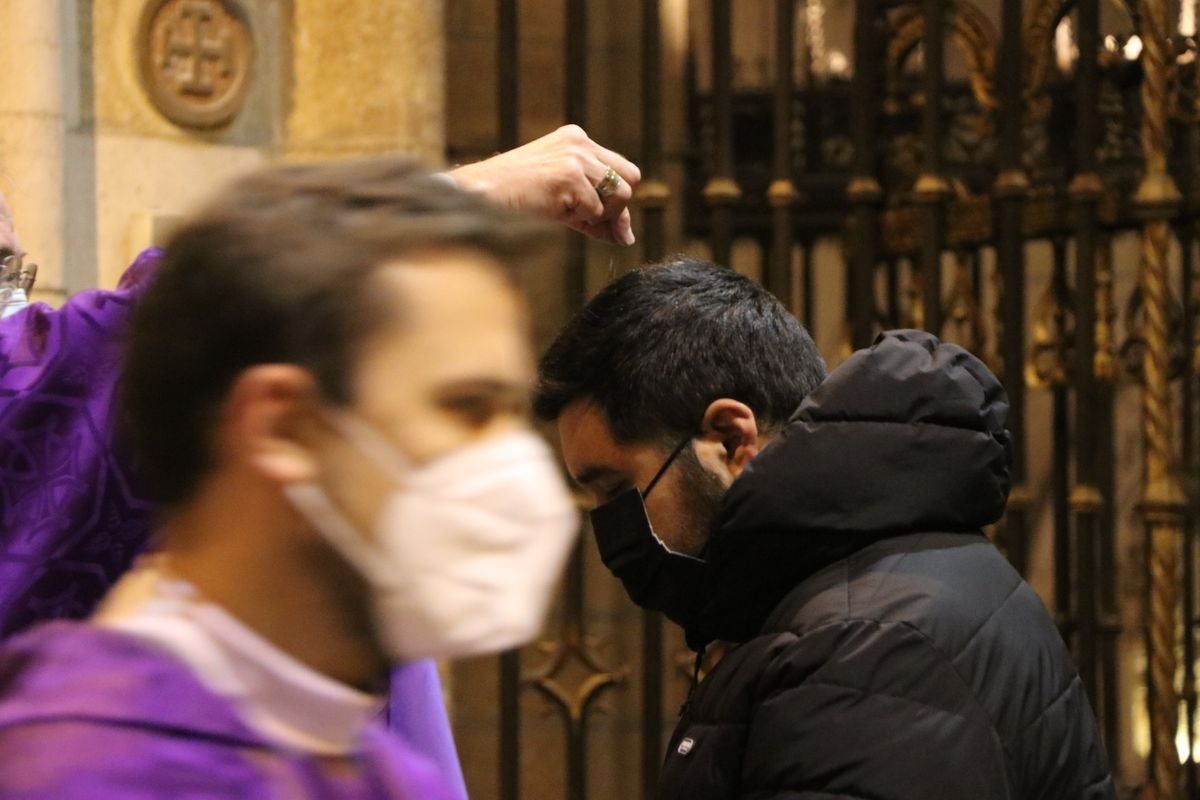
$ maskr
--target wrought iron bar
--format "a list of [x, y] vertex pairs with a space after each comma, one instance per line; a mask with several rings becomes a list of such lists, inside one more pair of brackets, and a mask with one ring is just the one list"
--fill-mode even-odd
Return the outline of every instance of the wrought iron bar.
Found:
[[741, 190], [736, 179], [733, 146], [732, 69], [732, 25], [731, 0], [711, 0], [712, 83], [713, 111], [713, 172], [703, 192], [711, 213], [711, 245], [713, 261], [729, 267], [734, 233], [733, 227], [735, 207], [741, 196]]
[[1105, 502], [1097, 486], [1096, 407], [1096, 384], [1094, 372], [1096, 324], [1095, 304], [1099, 225], [1099, 203], [1103, 192], [1096, 153], [1099, 122], [1098, 108], [1099, 0], [1079, 0], [1077, 35], [1079, 54], [1076, 65], [1075, 173], [1068, 190], [1073, 220], [1075, 247], [1075, 328], [1071, 377], [1074, 397], [1074, 483], [1071, 490], [1072, 534], [1077, 557], [1074, 574], [1076, 629], [1074, 654], [1088, 696], [1095, 705], [1100, 699], [1097, 564], [1100, 541], [1099, 520]]
[[[499, 800], [520, 800], [520, 777], [521, 721], [520, 717], [521, 659], [519, 649], [502, 653], [499, 659], [499, 700], [500, 722], [499, 745]], [[519, 29], [517, 0], [497, 0], [498, 33], [497, 42], [498, 107], [498, 149], [504, 151], [517, 146], [519, 137]]]
[[999, 172], [994, 187], [997, 268], [1001, 276], [1002, 330], [998, 331], [1003, 377], [1010, 403], [1008, 426], [1012, 439], [1012, 489], [1004, 524], [1005, 547], [1010, 561], [1024, 575], [1028, 567], [1028, 512], [1030, 500], [1028, 481], [1025, 430], [1025, 403], [1026, 389], [1024, 377], [1025, 325], [1025, 281], [1023, 207], [1030, 183], [1022, 164], [1023, 82], [1022, 0], [1003, 0], [999, 76]]
[[[1053, 396], [1052, 426], [1053, 452], [1052, 474], [1054, 535], [1054, 577], [1055, 615], [1060, 631], [1069, 645], [1074, 642], [1076, 624], [1076, 608], [1073, 587], [1073, 554], [1068, 496], [1070, 488], [1070, 456], [1071, 426], [1069, 411], [1069, 396], [1064, 372], [1056, 370], [1049, 378]], [[1067, 284], [1067, 240], [1058, 236], [1053, 241], [1053, 271], [1052, 284], [1055, 301], [1055, 327], [1060, 337], [1056, 343], [1059, 353], [1060, 364], [1065, 362], [1065, 321], [1069, 292]]]
[[[534, 680], [534, 686], [553, 699], [563, 713], [567, 732], [566, 793], [567, 800], [587, 800], [587, 712], [593, 699], [616, 679], [594, 662], [585, 635], [584, 602], [585, 568], [581, 541], [572, 556], [567, 570], [565, 619], [560, 641], [550, 667]], [[588, 17], [586, 0], [566, 0], [565, 19], [565, 88], [564, 109], [567, 122], [587, 127], [588, 113]], [[567, 274], [565, 284], [567, 310], [572, 312], [583, 304], [586, 294], [587, 246], [584, 237], [570, 237]], [[567, 698], [564, 691], [554, 683], [558, 671], [571, 655], [576, 655], [590, 666], [598, 683], [585, 682], [574, 697]]]
[[887, 300], [885, 325], [889, 328], [895, 328], [902, 327], [901, 316], [901, 304], [900, 265], [896, 258], [889, 258], [886, 263], [886, 286]]
[[847, 188], [847, 196], [852, 208], [849, 242], [851, 259], [849, 264], [850, 276], [847, 299], [852, 348], [869, 346], [873, 335], [874, 276], [880, 248], [880, 208], [883, 198], [883, 191], [877, 176], [877, 140], [881, 94], [881, 17], [878, 0], [857, 0], [855, 7], [854, 34], [854, 67], [852, 91], [852, 111], [854, 154], [853, 173]]
[[802, 291], [802, 320], [805, 326], [812, 330], [814, 326], [814, 308], [815, 304], [814, 293], [815, 284], [813, 262], [813, 255], [814, 241], [808, 237], [801, 241], [800, 247]]
[[499, 661], [500, 703], [499, 778], [500, 800], [517, 800], [520, 796], [520, 752], [521, 748], [520, 725], [521, 660], [519, 651], [513, 650], [501, 654]]
[[[587, 800], [587, 758], [588, 720], [593, 705], [604, 692], [624, 681], [624, 672], [607, 669], [594, 649], [595, 641], [584, 632], [584, 579], [583, 540], [577, 544], [568, 565], [565, 586], [565, 606], [559, 638], [541, 645], [547, 660], [529, 677], [529, 682], [562, 717], [566, 734], [567, 756], [565, 767], [567, 789], [565, 795], [568, 800]], [[574, 687], [565, 686], [560, 680], [571, 662], [578, 662], [586, 671], [586, 676]]]
[[[587, 127], [588, 111], [588, 20], [586, 0], [566, 0], [565, 19], [565, 86], [564, 109], [566, 122]], [[572, 311], [582, 306], [586, 296], [586, 274], [587, 246], [584, 237], [574, 236], [569, 238], [567, 265], [564, 284], [566, 310]]]
[[588, 50], [588, 20], [586, 0], [566, 0], [565, 19], [565, 88], [564, 109], [567, 122], [577, 124], [586, 127], [588, 114], [588, 82], [587, 78]]
[[795, 0], [775, 0], [775, 83], [773, 89], [773, 180], [768, 190], [768, 201], [773, 210], [771, 257], [764, 275], [764, 285], [786, 305], [791, 306], [791, 285], [794, 243], [794, 208], [800, 196], [792, 179], [792, 126], [794, 94], [795, 28]]
[[1119, 704], [1118, 657], [1119, 636], [1122, 630], [1117, 604], [1116, 518], [1115, 511], [1117, 454], [1116, 450], [1115, 411], [1116, 350], [1114, 328], [1116, 317], [1114, 290], [1115, 271], [1111, 234], [1101, 238], [1094, 304], [1096, 319], [1095, 355], [1093, 366], [1095, 385], [1095, 456], [1097, 460], [1097, 488], [1103, 500], [1098, 519], [1099, 545], [1097, 560], [1097, 590], [1100, 685], [1100, 696], [1094, 698], [1110, 758], [1110, 770], [1119, 775], [1121, 724], [1122, 713]]
[[642, 138], [641, 165], [643, 179], [637, 190], [637, 200], [642, 209], [642, 228], [639, 234], [645, 259], [649, 261], [659, 261], [665, 256], [665, 209], [671, 198], [671, 191], [663, 173], [662, 79], [661, 11], [660, 0], [642, 0], [642, 66], [641, 79], [642, 101]]
[[[570, 800], [584, 800], [587, 796], [587, 765], [586, 750], [587, 730], [586, 707], [583, 703], [575, 703], [566, 719], [567, 739], [566, 780], [567, 788], [566, 797]], [[585, 605], [585, 583], [583, 549], [581, 540], [573, 554], [567, 570], [566, 609], [568, 623], [565, 627], [564, 638], [567, 647], [585, 648], [584, 627]]]
[[517, 0], [497, 0], [498, 38], [497, 56], [498, 94], [499, 144], [502, 151], [519, 145], [519, 28]]
[[945, 91], [945, 41], [947, 0], [922, 0], [925, 23], [924, 37], [922, 41], [924, 62], [922, 133], [924, 159], [921, 173], [914, 187], [914, 199], [918, 205], [921, 232], [920, 255], [925, 329], [940, 335], [944, 316], [942, 296], [942, 258], [946, 237], [946, 203], [950, 194], [949, 185], [943, 172], [944, 127], [942, 101]]
[[660, 766], [664, 756], [662, 741], [664, 678], [663, 618], [659, 612], [647, 611], [643, 613], [642, 628], [642, 731], [641, 780], [643, 800], [650, 800], [658, 796], [658, 781]]
[[[640, 236], [646, 261], [659, 261], [665, 256], [665, 209], [672, 193], [662, 174], [663, 135], [661, 114], [662, 88], [661, 10], [660, 0], [642, 0], [642, 142], [641, 165], [644, 180], [638, 187], [638, 201], [642, 208], [642, 228]], [[656, 798], [660, 765], [663, 758], [662, 732], [663, 724], [663, 625], [661, 613], [645, 610], [642, 614], [642, 674], [641, 789], [643, 800]]]

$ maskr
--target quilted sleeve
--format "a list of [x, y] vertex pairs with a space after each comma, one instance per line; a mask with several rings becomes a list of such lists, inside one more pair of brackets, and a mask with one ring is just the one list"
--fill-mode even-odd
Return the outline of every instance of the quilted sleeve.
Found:
[[750, 721], [741, 776], [740, 796], [748, 800], [825, 800], [833, 797], [860, 800], [1007, 800], [1015, 796], [1010, 760], [993, 725], [953, 667], [919, 631], [905, 624], [870, 621], [840, 621], [795, 638], [777, 651], [761, 678], [758, 702]]

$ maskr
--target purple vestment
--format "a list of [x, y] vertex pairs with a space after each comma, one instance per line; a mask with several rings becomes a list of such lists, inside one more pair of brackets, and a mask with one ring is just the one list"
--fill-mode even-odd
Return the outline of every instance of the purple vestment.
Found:
[[118, 290], [81, 292], [58, 310], [37, 303], [0, 322], [0, 637], [7, 636], [44, 618], [83, 618], [146, 545], [150, 528], [149, 507], [131, 486], [130, 459], [120, 451], [113, 399], [120, 370], [121, 345], [133, 305], [150, 278], [158, 253], [148, 250], [125, 272]]
[[[115, 291], [90, 291], [75, 295], [58, 310], [37, 303], [0, 322], [0, 640], [45, 619], [87, 617], [104, 594], [148, 545], [152, 507], [138, 495], [132, 462], [119, 437], [115, 401], [123, 341], [133, 307], [153, 277], [161, 251], [150, 248], [129, 267]], [[390, 724], [418, 749], [440, 765], [455, 798], [467, 797], [433, 663], [420, 661], [395, 670], [390, 703]]]
[[205, 688], [182, 663], [124, 634], [83, 623], [59, 622], [41, 626], [10, 641], [0, 653], [0, 798], [7, 800], [118, 800], [252, 798], [259, 800], [384, 800], [450, 800], [455, 796], [437, 767], [378, 725], [365, 729], [358, 752], [347, 758], [316, 757], [276, 746], [243, 724], [230, 703]]

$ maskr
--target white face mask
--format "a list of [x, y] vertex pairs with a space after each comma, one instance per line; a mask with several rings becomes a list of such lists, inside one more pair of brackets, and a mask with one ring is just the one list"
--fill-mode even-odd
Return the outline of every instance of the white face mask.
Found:
[[343, 416], [333, 421], [345, 438], [391, 476], [397, 485], [381, 508], [372, 538], [365, 537], [330, 501], [324, 490], [315, 483], [289, 485], [284, 491], [296, 509], [363, 575], [370, 585], [377, 630], [387, 653], [397, 661], [482, 655], [527, 643], [539, 633], [551, 598], [578, 529], [578, 514], [547, 445], [532, 431], [509, 434], [458, 449], [423, 466], [413, 468], [403, 454], [358, 418]]
[[4, 287], [0, 287], [0, 320], [17, 313], [29, 305], [28, 299], [25, 291], [20, 288]]

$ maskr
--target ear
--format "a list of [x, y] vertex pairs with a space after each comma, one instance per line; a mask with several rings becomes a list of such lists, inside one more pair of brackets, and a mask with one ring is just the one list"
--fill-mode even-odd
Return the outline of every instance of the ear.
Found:
[[701, 423], [701, 439], [720, 444], [723, 461], [734, 479], [745, 467], [760, 451], [759, 431], [754, 413], [750, 407], [736, 400], [722, 397], [712, 402], [706, 410]]
[[269, 481], [280, 485], [315, 480], [318, 469], [317, 459], [301, 433], [316, 417], [319, 395], [314, 379], [307, 371], [292, 365], [259, 365], [242, 372], [235, 381], [227, 397], [220, 432], [220, 450], [233, 459], [248, 466]]

